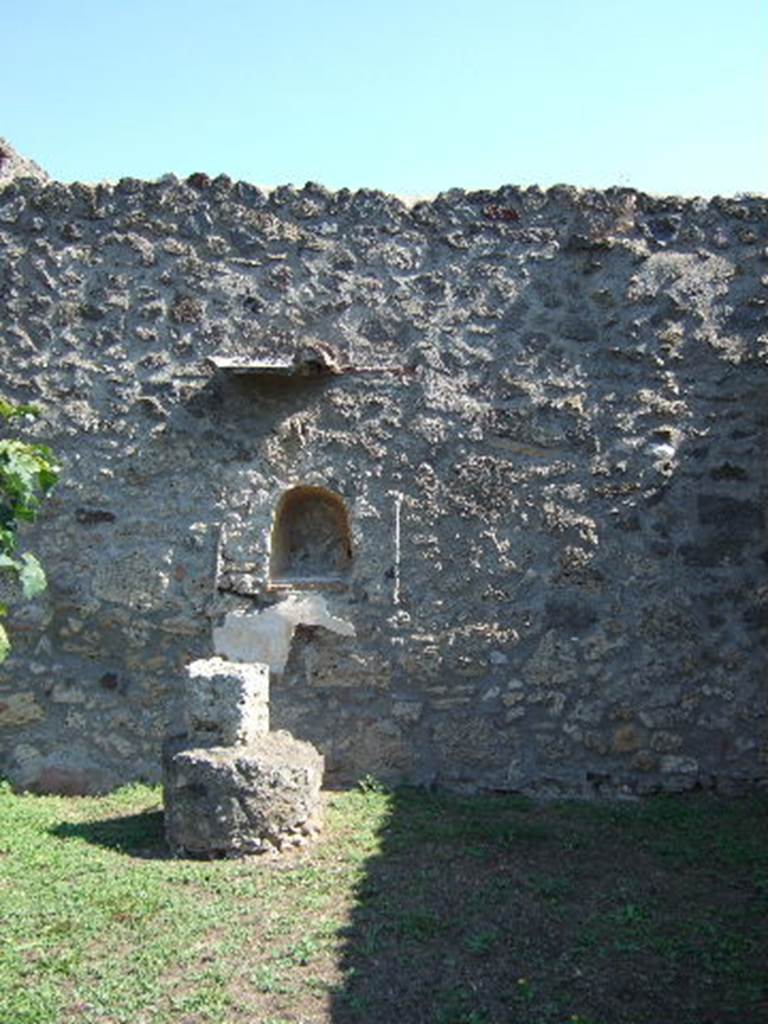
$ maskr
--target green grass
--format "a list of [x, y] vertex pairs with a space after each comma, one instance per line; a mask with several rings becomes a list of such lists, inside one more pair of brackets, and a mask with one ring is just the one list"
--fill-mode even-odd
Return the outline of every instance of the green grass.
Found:
[[755, 1024], [768, 1017], [768, 801], [765, 796], [729, 801], [701, 794], [621, 805], [567, 803], [539, 805], [516, 796], [460, 797], [404, 789], [392, 792], [367, 779], [364, 788], [329, 796], [324, 837], [310, 849], [278, 859], [174, 860], [165, 848], [159, 790], [131, 786], [102, 799], [19, 796], [0, 785], [0, 1024], [353, 1024]]

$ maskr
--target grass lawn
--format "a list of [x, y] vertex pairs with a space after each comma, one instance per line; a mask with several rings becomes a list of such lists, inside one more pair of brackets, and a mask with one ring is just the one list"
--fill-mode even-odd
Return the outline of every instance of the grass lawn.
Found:
[[537, 803], [513, 796], [460, 797], [405, 789], [387, 793], [375, 785], [329, 796], [323, 840], [307, 850], [274, 859], [194, 861], [171, 858], [164, 847], [160, 791], [132, 786], [102, 799], [18, 796], [0, 784], [0, 1024], [331, 1024], [763, 1024], [768, 1021], [768, 796], [727, 800], [704, 794], [650, 799], [638, 804]]

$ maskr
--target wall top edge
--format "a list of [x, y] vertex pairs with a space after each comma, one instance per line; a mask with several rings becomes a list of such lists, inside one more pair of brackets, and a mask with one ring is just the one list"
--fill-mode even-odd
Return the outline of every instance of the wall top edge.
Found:
[[[458, 187], [427, 197], [398, 196], [374, 189], [330, 189], [311, 181], [300, 187], [291, 184], [268, 186], [233, 180], [224, 174], [213, 178], [197, 172], [182, 179], [171, 173], [150, 181], [127, 177], [111, 182], [87, 183], [77, 182], [65, 183], [21, 174], [4, 181], [0, 178], [0, 203], [19, 194], [45, 202], [73, 200], [97, 202], [107, 199], [133, 196], [149, 200], [175, 195], [212, 204], [229, 201], [275, 209], [303, 201], [321, 205], [328, 212], [345, 210], [379, 210], [409, 218], [473, 207], [487, 219], [513, 225], [523, 212], [553, 204], [576, 208], [610, 209], [630, 206], [648, 212], [690, 211], [697, 214], [712, 209], [722, 216], [768, 216], [768, 195], [753, 193], [711, 197], [650, 194], [623, 185], [603, 189], [557, 184], [546, 188], [508, 184], [495, 189], [466, 190]], [[305, 215], [311, 219], [312, 210]]]

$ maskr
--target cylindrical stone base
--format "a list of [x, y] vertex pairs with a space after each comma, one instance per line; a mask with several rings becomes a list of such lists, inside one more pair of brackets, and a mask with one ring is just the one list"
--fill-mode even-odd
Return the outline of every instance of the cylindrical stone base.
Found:
[[325, 759], [313, 746], [282, 731], [264, 734], [246, 746], [167, 750], [164, 759], [164, 792], [166, 837], [171, 848], [179, 852], [212, 856], [255, 853], [301, 844], [319, 830], [322, 814], [320, 793]]

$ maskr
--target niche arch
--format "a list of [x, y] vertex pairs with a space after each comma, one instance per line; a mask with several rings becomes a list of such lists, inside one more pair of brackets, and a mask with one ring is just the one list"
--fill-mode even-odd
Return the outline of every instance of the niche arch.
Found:
[[343, 499], [331, 490], [317, 486], [299, 485], [285, 492], [280, 498], [275, 513], [270, 542], [270, 564], [269, 581], [271, 587], [298, 587], [311, 588], [343, 584], [351, 572], [352, 560], [352, 548], [347, 510]]

